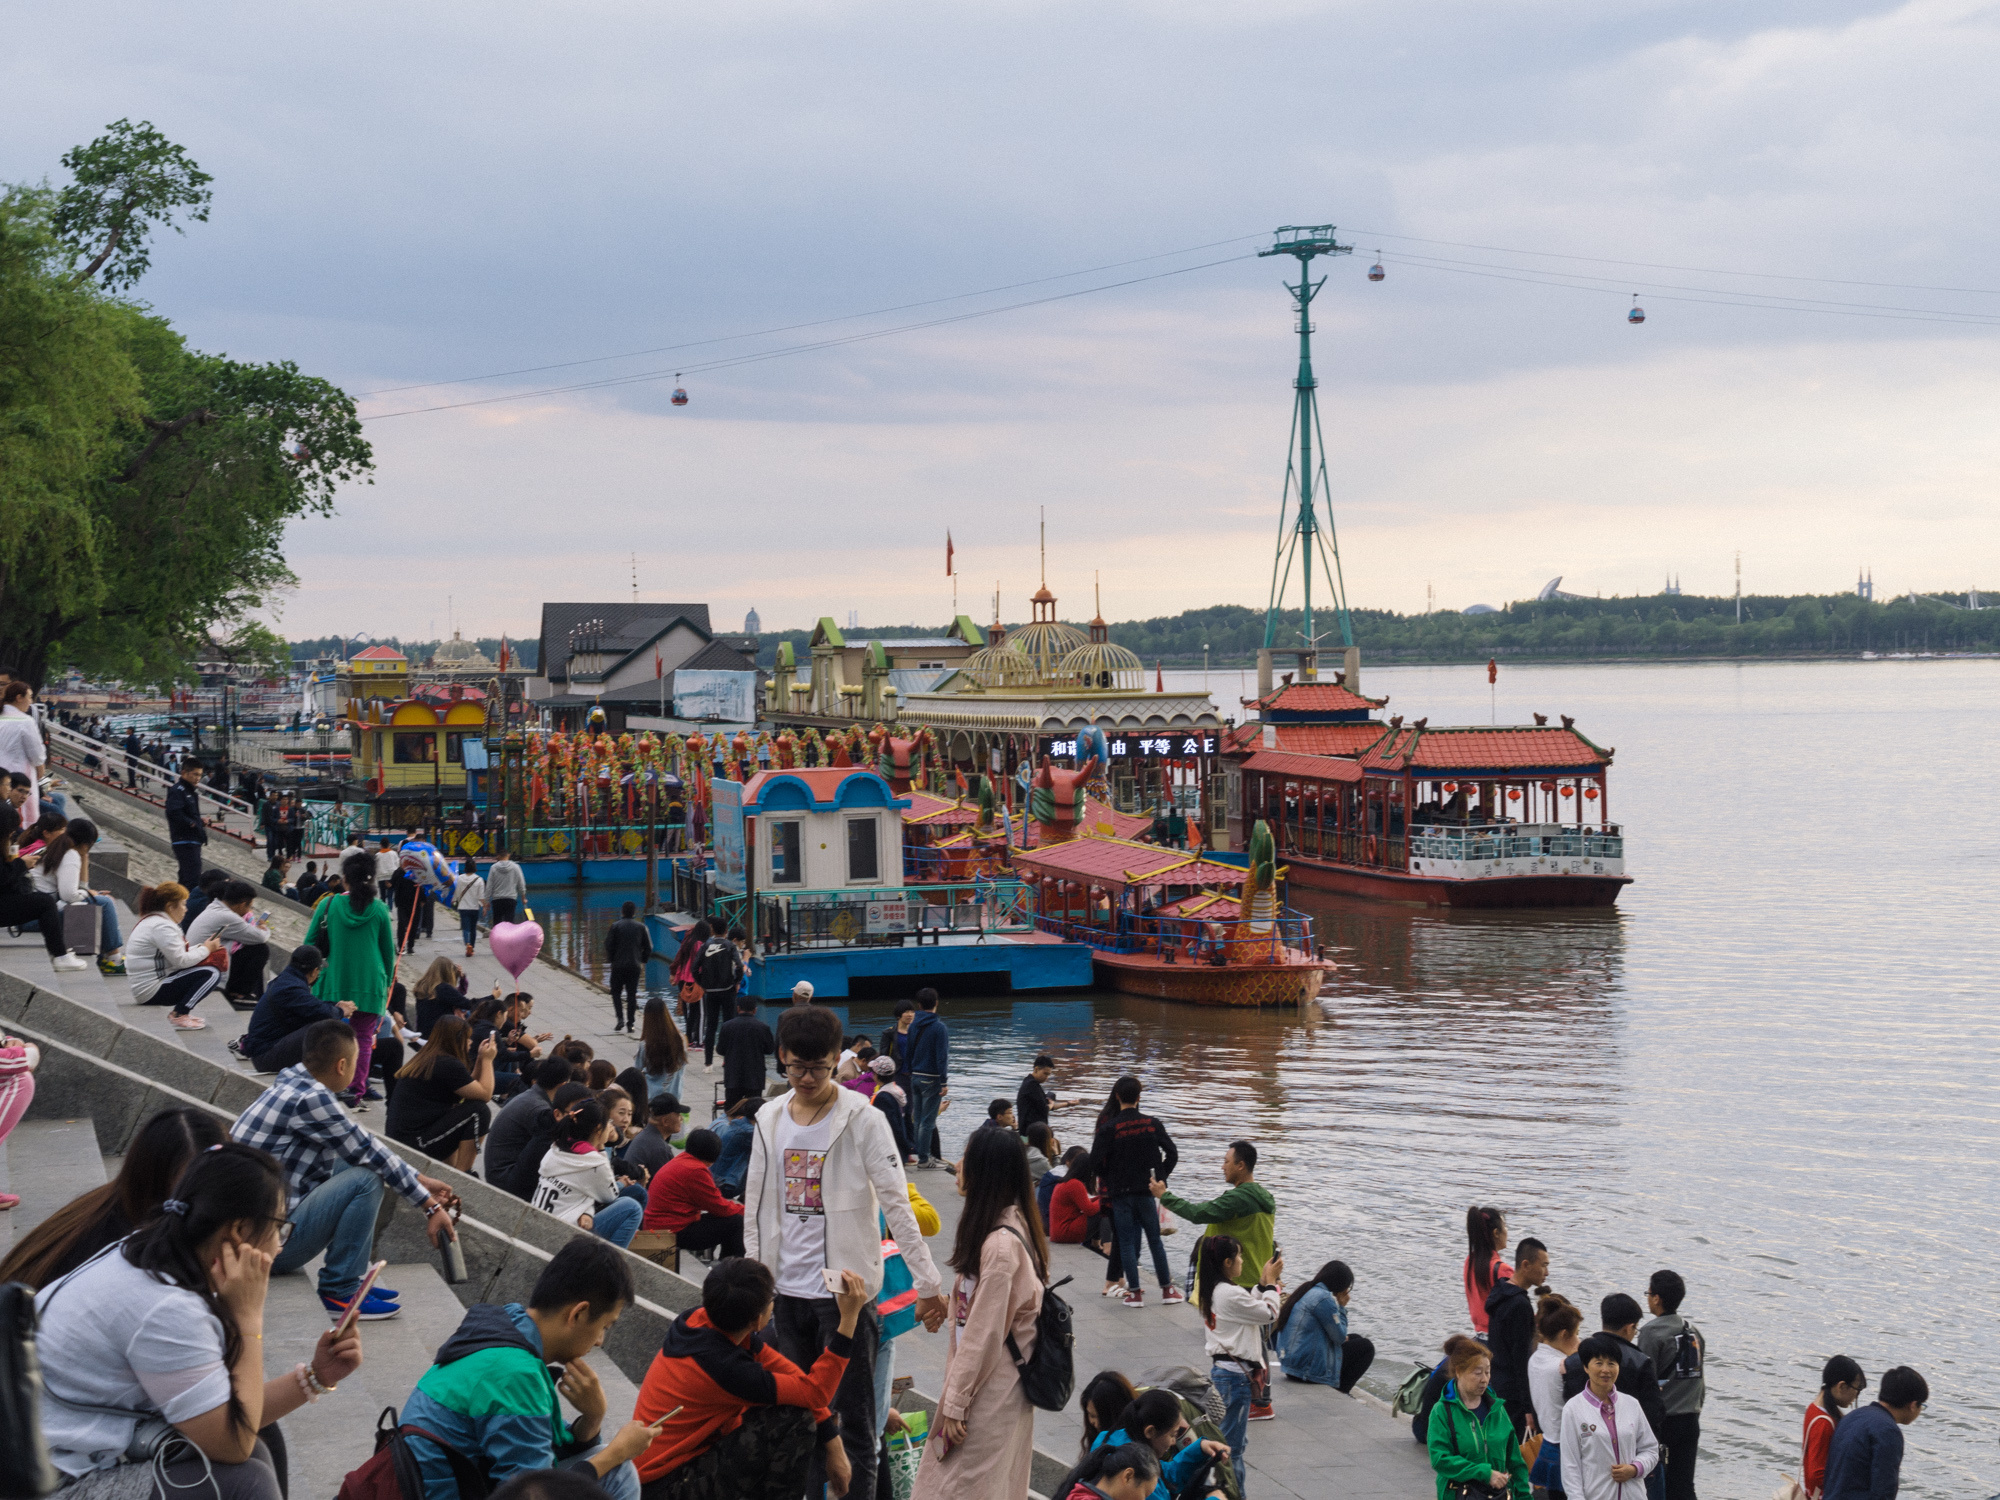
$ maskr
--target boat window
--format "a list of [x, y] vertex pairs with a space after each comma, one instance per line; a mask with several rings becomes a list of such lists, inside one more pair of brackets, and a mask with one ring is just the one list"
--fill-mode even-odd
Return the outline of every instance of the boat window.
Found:
[[800, 823], [796, 821], [782, 821], [771, 824], [770, 877], [772, 884], [801, 884], [803, 877], [800, 850]]
[[879, 878], [878, 844], [875, 817], [849, 819], [847, 823], [847, 878], [850, 883], [873, 881]]

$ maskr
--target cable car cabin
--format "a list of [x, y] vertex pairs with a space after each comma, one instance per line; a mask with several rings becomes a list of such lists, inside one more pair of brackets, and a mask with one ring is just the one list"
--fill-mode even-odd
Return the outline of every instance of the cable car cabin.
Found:
[[1370, 266], [1367, 277], [1371, 282], [1380, 282], [1384, 280], [1386, 273], [1382, 264], [1378, 262]]
[[1645, 311], [1635, 302], [1633, 306], [1628, 312], [1627, 319], [1630, 324], [1642, 324], [1645, 320]]
[[684, 388], [676, 387], [671, 395], [671, 403], [676, 406], [686, 406], [689, 402], [689, 396]]

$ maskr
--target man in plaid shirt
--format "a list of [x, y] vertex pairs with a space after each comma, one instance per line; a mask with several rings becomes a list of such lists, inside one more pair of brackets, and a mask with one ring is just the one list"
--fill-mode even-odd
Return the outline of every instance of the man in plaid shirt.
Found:
[[[319, 1274], [319, 1293], [329, 1314], [337, 1322], [356, 1293], [369, 1262], [385, 1182], [422, 1210], [431, 1242], [440, 1246], [455, 1236], [440, 1199], [447, 1185], [418, 1173], [351, 1118], [335, 1096], [350, 1085], [357, 1056], [355, 1037], [345, 1021], [327, 1020], [313, 1024], [305, 1033], [301, 1063], [281, 1071], [273, 1085], [237, 1118], [230, 1131], [234, 1140], [271, 1153], [286, 1170], [292, 1235], [271, 1265], [274, 1275], [299, 1271], [324, 1249], [326, 1257]], [[377, 1284], [362, 1303], [360, 1319], [384, 1320], [398, 1314], [397, 1294]]]

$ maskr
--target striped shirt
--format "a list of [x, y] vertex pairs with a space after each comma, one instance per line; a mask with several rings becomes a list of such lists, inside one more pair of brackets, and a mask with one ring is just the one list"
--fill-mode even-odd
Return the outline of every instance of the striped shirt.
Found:
[[382, 1177], [389, 1186], [420, 1207], [430, 1198], [413, 1168], [385, 1147], [380, 1140], [353, 1120], [335, 1097], [300, 1064], [283, 1070], [274, 1083], [235, 1120], [230, 1133], [235, 1141], [269, 1152], [283, 1165], [287, 1178], [290, 1208], [346, 1166], [362, 1166]]

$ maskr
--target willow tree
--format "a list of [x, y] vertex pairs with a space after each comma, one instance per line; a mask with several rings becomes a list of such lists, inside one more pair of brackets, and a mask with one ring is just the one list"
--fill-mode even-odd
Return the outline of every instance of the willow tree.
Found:
[[208, 175], [152, 126], [121, 121], [62, 159], [73, 179], [62, 189], [20, 186], [0, 191], [0, 650], [16, 673], [38, 684], [57, 665], [154, 684], [184, 677], [193, 659], [223, 641], [262, 655], [269, 639], [251, 616], [294, 580], [281, 550], [285, 526], [294, 517], [330, 513], [340, 484], [369, 478], [373, 461], [350, 396], [289, 362], [247, 363], [192, 350], [164, 317], [123, 297], [147, 270], [152, 233], [209, 215]]

